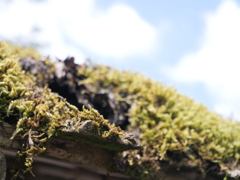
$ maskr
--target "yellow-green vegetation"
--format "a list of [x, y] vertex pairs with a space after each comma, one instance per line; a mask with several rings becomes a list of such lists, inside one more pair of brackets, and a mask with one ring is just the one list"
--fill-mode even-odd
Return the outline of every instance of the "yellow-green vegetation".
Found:
[[38, 51], [31, 47], [20, 47], [15, 45], [10, 42], [0, 42], [4, 44], [5, 45], [1, 47], [4, 48], [6, 52], [7, 51], [13, 55], [18, 56], [20, 58], [27, 57], [31, 57], [35, 59], [40, 59], [41, 57], [40, 53]]
[[129, 71], [120, 72], [116, 69], [101, 65], [82, 65], [78, 72], [88, 78], [78, 83], [80, 84], [91, 84], [97, 90], [104, 87], [110, 91], [114, 92], [119, 101], [125, 101], [130, 103], [131, 107], [128, 114], [130, 122], [129, 129], [133, 129], [140, 128], [140, 139], [144, 150], [130, 151], [122, 157], [128, 157], [128, 168], [134, 170], [130, 174], [134, 175], [140, 170], [144, 179], [151, 176], [154, 180], [154, 173], [161, 168], [159, 161], [166, 161], [179, 167], [183, 166], [188, 167], [196, 167], [204, 173], [204, 167], [206, 167], [208, 162], [217, 163], [220, 167], [224, 169], [226, 164], [233, 164], [237, 166], [240, 156], [240, 124], [231, 120], [225, 120], [219, 115], [210, 111], [203, 105], [195, 102], [187, 97], [178, 93], [175, 89], [165, 86], [146, 77], [138, 73], [133, 73]]
[[[34, 77], [22, 71], [18, 63], [19, 57], [23, 54], [18, 52], [21, 50], [13, 47], [8, 44], [0, 42], [0, 122], [8, 123], [12, 125], [16, 125], [16, 129], [11, 138], [12, 139], [17, 137], [23, 139], [23, 147], [18, 151], [16, 159], [18, 168], [11, 170], [14, 174], [13, 179], [19, 177], [24, 177], [25, 172], [32, 172], [32, 168], [33, 158], [45, 151], [45, 143], [50, 136], [71, 137], [71, 132], [74, 136], [74, 140], [78, 140], [76, 133], [81, 135], [80, 140], [84, 136], [93, 137], [87, 140], [94, 144], [92, 140], [94, 136], [99, 141], [103, 139], [105, 143], [109, 141], [115, 143], [114, 150], [118, 150], [129, 149], [128, 145], [134, 143], [126, 140], [126, 133], [106, 120], [95, 110], [90, 107], [89, 110], [83, 108], [83, 111], [79, 111], [76, 107], [71, 105], [63, 98], [57, 94], [52, 92], [48, 87], [40, 88], [36, 86]], [[111, 147], [104, 146], [103, 148], [111, 149]], [[119, 142], [120, 146], [115, 145]], [[98, 144], [100, 147], [101, 143]]]
[[[79, 65], [78, 75], [84, 75], [86, 79], [79, 81], [79, 85], [84, 84], [90, 84], [95, 90], [84, 90], [84, 93], [94, 93], [102, 89], [114, 93], [118, 100], [127, 102], [130, 106], [128, 113], [130, 124], [127, 130], [136, 132], [140, 139], [143, 149], [120, 153], [116, 160], [117, 162], [121, 161], [119, 169], [115, 170], [138, 178], [140, 173], [141, 179], [157, 179], [158, 170], [162, 168], [162, 162], [179, 167], [187, 167], [196, 168], [204, 173], [209, 163], [215, 163], [225, 170], [230, 170], [238, 167], [240, 155], [240, 124], [231, 120], [225, 120], [219, 115], [210, 111], [201, 104], [195, 102], [187, 97], [180, 94], [174, 89], [161, 84], [143, 76], [141, 74], [128, 71], [121, 72], [116, 69], [102, 65], [88, 64]], [[70, 104], [63, 98], [56, 94], [51, 92], [47, 87], [43, 88], [36, 87], [36, 82], [41, 83], [44, 79], [44, 75], [37, 79], [21, 70], [18, 64], [19, 57], [30, 56], [35, 58], [39, 58], [35, 51], [23, 50], [4, 43], [0, 43], [0, 121], [4, 121], [17, 126], [12, 138], [16, 137], [20, 137], [27, 141], [26, 148], [19, 151], [18, 156], [19, 162], [24, 162], [21, 171], [15, 171], [16, 175], [20, 175], [25, 173], [25, 171], [31, 171], [32, 158], [45, 150], [44, 142], [53, 135], [66, 138], [84, 141], [97, 145], [99, 139], [119, 141], [120, 145], [125, 135], [121, 129], [110, 124], [95, 110], [91, 108], [80, 111]], [[109, 146], [115, 150], [119, 148], [110, 143]], [[100, 141], [99, 145], [106, 143], [108, 141]], [[52, 64], [50, 73], [55, 70]], [[94, 141], [90, 136], [96, 137], [97, 141]], [[121, 150], [127, 149], [121, 146]], [[47, 63], [51, 64], [49, 60]]]

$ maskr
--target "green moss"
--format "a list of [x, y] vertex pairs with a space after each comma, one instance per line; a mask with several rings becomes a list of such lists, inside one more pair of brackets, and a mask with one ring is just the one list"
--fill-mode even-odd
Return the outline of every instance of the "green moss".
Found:
[[77, 118], [73, 116], [71, 119], [67, 119], [65, 122], [61, 123], [61, 126], [54, 136], [60, 137], [63, 139], [69, 139], [71, 140], [85, 142], [94, 146], [110, 150], [118, 151], [122, 151], [135, 148], [137, 149], [141, 146], [135, 142], [133, 143], [129, 140], [126, 144], [128, 134], [123, 131], [118, 127], [112, 124], [111, 124], [100, 115], [96, 110], [91, 108], [88, 110], [83, 107], [83, 111], [79, 113]]
[[[31, 75], [26, 73], [20, 69], [18, 62], [20, 55], [21, 57], [20, 49], [10, 46], [9, 44], [0, 42], [0, 87], [1, 91], [0, 96], [0, 120], [12, 124], [16, 124], [16, 129], [12, 136], [11, 140], [16, 137], [23, 139], [23, 145], [22, 150], [18, 151], [16, 159], [18, 168], [11, 170], [14, 174], [13, 179], [20, 177], [24, 177], [25, 172], [32, 172], [32, 168], [33, 158], [45, 151], [45, 142], [53, 136], [60, 136], [66, 139], [76, 138], [81, 139], [87, 142], [93, 142], [92, 138], [108, 142], [111, 146], [104, 146], [104, 148], [109, 148], [114, 144], [116, 145], [115, 149], [130, 149], [129, 144], [132, 142], [121, 142], [124, 138], [125, 132], [111, 124], [106, 120], [95, 110], [90, 107], [89, 110], [83, 108], [83, 111], [79, 111], [76, 107], [70, 104], [63, 98], [56, 93], [52, 93], [49, 88], [39, 88], [36, 84], [35, 78]], [[85, 123], [91, 121], [91, 124]], [[88, 126], [83, 126], [84, 124], [88, 124]]]
[[[196, 168], [205, 173], [205, 168], [209, 162], [217, 164], [224, 169], [229, 168], [229, 170], [238, 166], [240, 154], [240, 139], [238, 135], [240, 131], [240, 124], [231, 120], [225, 120], [219, 115], [210, 111], [201, 104], [195, 102], [187, 97], [180, 94], [174, 89], [161, 84], [143, 76], [141, 74], [128, 71], [121, 72], [113, 68], [101, 65], [89, 64], [84, 64], [78, 68], [78, 75], [84, 75], [87, 79], [79, 81], [79, 85], [84, 84], [91, 84], [94, 90], [88, 93], [94, 93], [104, 88], [114, 93], [118, 100], [127, 102], [131, 107], [128, 112], [130, 123], [129, 130], [141, 129], [139, 136], [143, 146], [142, 150], [127, 151], [120, 153], [116, 160], [121, 162], [118, 171], [137, 177], [141, 176], [141, 179], [156, 179], [158, 171], [162, 167], [161, 162], [167, 162], [178, 167], [185, 167]], [[22, 173], [28, 169], [31, 165], [33, 157], [44, 151], [44, 142], [53, 135], [63, 138], [78, 140], [93, 144], [105, 148], [111, 147], [115, 150], [126, 150], [120, 146], [114, 147], [111, 142], [118, 141], [123, 142], [125, 133], [118, 128], [110, 124], [99, 114], [94, 109], [80, 111], [68, 103], [57, 94], [53, 93], [47, 88], [40, 88], [36, 86], [36, 82], [41, 83], [45, 78], [38, 78], [38, 81], [30, 75], [22, 71], [17, 64], [19, 58], [28, 55], [33, 56], [30, 51], [21, 54], [21, 49], [13, 48], [7, 44], [0, 42], [0, 86], [1, 90], [0, 99], [0, 116], [1, 120], [9, 120], [7, 116], [11, 117], [11, 123], [17, 123], [17, 128], [13, 136], [18, 136], [26, 140], [30, 148], [26, 151], [20, 151], [19, 157], [26, 160]], [[96, 143], [100, 138], [102, 142], [110, 142], [106, 146]], [[50, 74], [54, 69], [52, 67]]]
[[20, 58], [30, 57], [36, 59], [41, 59], [41, 57], [40, 53], [33, 48], [29, 47], [20, 47], [15, 45], [10, 42], [5, 42], [3, 43], [9, 47], [7, 49], [13, 53], [11, 54], [14, 54], [18, 56]]
[[[165, 86], [146, 77], [138, 73], [132, 73], [128, 71], [121, 72], [113, 68], [101, 65], [89, 65], [85, 64], [80, 67], [78, 73], [88, 78], [78, 83], [81, 84], [90, 84], [97, 90], [104, 88], [115, 93], [119, 100], [128, 102], [131, 106], [129, 112], [130, 124], [129, 129], [140, 128], [141, 132], [140, 138], [144, 149], [128, 153], [129, 168], [137, 169], [142, 169], [141, 172], [150, 176], [160, 168], [159, 161], [167, 161], [180, 166], [198, 167], [202, 172], [208, 161], [219, 164], [222, 168], [227, 163], [238, 163], [240, 155], [240, 140], [239, 136], [240, 128], [240, 124], [231, 120], [225, 120], [219, 115], [210, 111], [203, 105], [195, 102], [187, 97], [180, 94], [173, 88]], [[149, 166], [149, 160], [153, 164]]]

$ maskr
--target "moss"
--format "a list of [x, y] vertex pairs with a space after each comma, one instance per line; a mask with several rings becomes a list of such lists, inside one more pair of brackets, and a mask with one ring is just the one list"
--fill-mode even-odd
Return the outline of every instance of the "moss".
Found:
[[[94, 94], [99, 90], [105, 89], [109, 92], [113, 92], [120, 102], [124, 101], [130, 105], [128, 113], [130, 124], [128, 127], [129, 131], [139, 131], [139, 135], [143, 149], [120, 153], [116, 160], [116, 171], [144, 179], [157, 179], [158, 175], [159, 169], [164, 169], [162, 161], [175, 167], [180, 168], [186, 167], [197, 169], [203, 173], [207, 172], [209, 164], [215, 164], [224, 170], [230, 170], [235, 168], [239, 165], [240, 149], [240, 139], [238, 135], [240, 130], [240, 126], [238, 122], [223, 119], [220, 115], [210, 111], [201, 104], [195, 102], [187, 97], [180, 94], [172, 87], [168, 87], [143, 76], [143, 75], [129, 71], [120, 72], [116, 69], [106, 66], [86, 63], [78, 67], [78, 75], [85, 76], [84, 80], [79, 80], [78, 85], [85, 84], [91, 85], [92, 88], [84, 90], [84, 93]], [[101, 142], [110, 142], [104, 148], [112, 147], [111, 142], [118, 141], [124, 142], [128, 138], [124, 132], [110, 124], [98, 113], [94, 109], [79, 111], [67, 102], [57, 94], [53, 93], [47, 88], [40, 88], [35, 85], [44, 81], [44, 75], [37, 80], [29, 74], [20, 70], [17, 64], [20, 51], [12, 51], [8, 44], [1, 43], [0, 56], [2, 60], [0, 65], [2, 74], [0, 88], [2, 88], [0, 99], [0, 115], [1, 120], [7, 119], [8, 114], [17, 124], [17, 128], [13, 136], [17, 135], [26, 140], [29, 146], [32, 140], [34, 145], [26, 151], [19, 152], [19, 157], [24, 157], [27, 161], [27, 165], [31, 166], [31, 158], [36, 155], [44, 151], [44, 142], [53, 135], [64, 138], [81, 140], [101, 147]], [[113, 147], [114, 150], [124, 150], [123, 146]], [[54, 66], [48, 61], [46, 62], [52, 66], [50, 74], [54, 71]], [[101, 139], [99, 144], [95, 142]]]
[[[161, 166], [159, 161], [167, 161], [178, 166], [185, 166], [196, 167], [204, 173], [205, 169], [209, 162], [216, 163], [223, 168], [228, 163], [238, 163], [240, 155], [240, 137], [239, 139], [240, 124], [231, 120], [225, 120], [219, 115], [210, 111], [203, 105], [195, 102], [187, 97], [178, 93], [175, 89], [165, 86], [146, 77], [138, 73], [133, 73], [129, 71], [121, 72], [113, 68], [101, 65], [91, 65], [85, 64], [80, 67], [78, 71], [79, 75], [83, 75], [88, 78], [79, 82], [79, 84], [90, 84], [97, 90], [104, 88], [115, 93], [119, 101], [127, 101], [131, 106], [128, 113], [130, 124], [129, 129], [134, 129], [139, 128], [141, 132], [140, 137], [143, 150], [133, 151], [128, 152], [128, 168], [133, 169], [137, 173], [140, 168], [143, 176], [151, 177]], [[124, 158], [121, 153], [121, 157]]]
[[78, 118], [74, 119], [77, 117], [68, 118], [65, 122], [61, 123], [61, 127], [59, 129], [56, 133], [55, 136], [61, 137], [63, 139], [69, 139], [71, 140], [85, 142], [94, 146], [110, 150], [118, 151], [122, 151], [130, 149], [139, 148], [140, 145], [138, 144], [132, 139], [134, 142], [128, 140], [128, 134], [123, 131], [118, 127], [112, 124], [111, 124], [100, 115], [96, 110], [91, 108], [88, 110], [83, 107], [83, 111], [78, 114]]
[[4, 44], [8, 46], [8, 48], [7, 49], [13, 53], [11, 54], [14, 54], [18, 56], [20, 58], [27, 57], [31, 57], [35, 59], [41, 59], [42, 56], [41, 55], [38, 51], [31, 47], [20, 47], [15, 45], [8, 41], [7, 42], [3, 42]]
[[[16, 129], [11, 138], [12, 140], [16, 137], [23, 139], [23, 147], [18, 151], [16, 159], [17, 167], [11, 171], [14, 173], [13, 179], [19, 177], [23, 178], [26, 172], [32, 172], [32, 168], [33, 158], [45, 151], [45, 142], [53, 136], [60, 136], [69, 139], [71, 137], [83, 139], [87, 142], [91, 142], [93, 138], [107, 142], [111, 145], [115, 144], [114, 149], [129, 149], [131, 142], [129, 141], [125, 141], [125, 132], [119, 128], [109, 123], [95, 110], [90, 107], [89, 110], [83, 108], [83, 111], [79, 111], [76, 107], [70, 104], [63, 98], [57, 94], [52, 92], [48, 87], [41, 88], [36, 85], [36, 79], [31, 75], [21, 70], [18, 62], [19, 58], [22, 54], [21, 50], [6, 43], [0, 42], [0, 87], [1, 91], [0, 96], [0, 120], [12, 124], [16, 124]], [[139, 148], [139, 143], [135, 148]], [[104, 148], [109, 148], [109, 146], [104, 146]], [[89, 137], [88, 139], [84, 137]]]

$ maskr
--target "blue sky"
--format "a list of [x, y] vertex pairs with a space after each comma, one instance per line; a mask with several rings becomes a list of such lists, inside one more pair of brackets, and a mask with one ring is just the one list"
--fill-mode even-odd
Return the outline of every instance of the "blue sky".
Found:
[[239, 106], [240, 102], [240, 84], [238, 78], [240, 74], [240, 50], [240, 1], [234, 0], [213, 0], [209, 1], [173, 0], [150, 0], [146, 1], [140, 0], [103, 0], [99, 1], [93, 0], [78, 1], [74, 0], [43, 0], [39, 1], [23, 0], [13, 0], [8, 3], [0, 1], [0, 39], [13, 41], [20, 44], [34, 42], [43, 46], [38, 49], [44, 54], [64, 59], [68, 55], [75, 56], [78, 64], [89, 58], [96, 62], [112, 66], [122, 70], [127, 69], [138, 71], [155, 80], [174, 87], [181, 93], [186, 95], [207, 106], [212, 110], [221, 114], [225, 117], [232, 117], [236, 120], [240, 120]]

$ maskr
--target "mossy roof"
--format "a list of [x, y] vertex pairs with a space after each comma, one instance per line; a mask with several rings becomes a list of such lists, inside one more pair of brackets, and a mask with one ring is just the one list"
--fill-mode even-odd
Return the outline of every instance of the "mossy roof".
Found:
[[[99, 114], [98, 111], [90, 107], [83, 107], [80, 111], [74, 106], [69, 103], [62, 97], [56, 93], [53, 93], [47, 86], [43, 88], [36, 86], [36, 78], [30, 74], [22, 70], [18, 62], [21, 56], [25, 56], [31, 52], [26, 49], [21, 50], [21, 49], [6, 43], [0, 42], [0, 118], [1, 126], [6, 126], [6, 123], [16, 127], [10, 139], [21, 138], [24, 146], [17, 154], [19, 162], [20, 169], [14, 170], [15, 176], [13, 177], [22, 177], [27, 171], [31, 171], [33, 158], [45, 151], [45, 144], [47, 140], [53, 136], [63, 139], [85, 142], [104, 149], [116, 151], [121, 151], [131, 149], [136, 149], [141, 147], [138, 141], [130, 134], [110, 123]], [[34, 51], [33, 57], [39, 57], [37, 53]], [[2, 147], [6, 146], [4, 142], [0, 142]]]
[[[90, 65], [85, 64], [78, 68], [78, 73], [87, 77], [86, 79], [78, 83], [81, 84], [90, 84], [95, 91], [104, 88], [114, 92], [119, 101], [127, 101], [132, 104], [128, 112], [130, 126], [128, 126], [129, 130], [139, 129], [141, 142], [143, 149], [129, 153], [128, 157], [129, 161], [129, 165], [133, 167], [137, 164], [142, 164], [141, 171], [146, 173], [146, 177], [143, 174], [143, 178], [150, 177], [151, 172], [153, 178], [156, 171], [161, 168], [161, 161], [166, 161], [177, 167], [187, 167], [198, 168], [204, 174], [209, 171], [209, 166], [216, 166], [218, 173], [225, 171], [229, 173], [233, 170], [239, 168], [240, 148], [240, 123], [229, 119], [225, 119], [220, 115], [211, 111], [203, 105], [194, 101], [186, 96], [179, 94], [176, 89], [169, 87], [144, 76], [139, 73], [133, 73], [130, 71], [120, 71], [116, 69], [102, 65]], [[137, 172], [138, 167], [132, 170]]]
[[203, 105], [194, 101], [186, 96], [180, 94], [173, 87], [169, 87], [144, 76], [139, 73], [134, 73], [130, 71], [120, 71], [114, 68], [102, 65], [87, 63], [78, 67], [78, 75], [84, 75], [86, 79], [79, 81], [79, 85], [83, 84], [92, 85], [88, 93], [95, 93], [102, 89], [113, 92], [119, 101], [128, 102], [130, 106], [128, 111], [129, 123], [128, 130], [133, 131], [138, 130], [138, 134], [144, 149], [135, 151], [129, 151], [128, 155], [124, 154], [122, 157], [128, 157], [129, 168], [135, 173], [141, 171], [143, 179], [150, 177], [154, 177], [154, 174], [161, 168], [161, 162], [168, 162], [177, 167], [184, 167], [197, 168], [204, 174], [210, 171], [210, 166], [215, 166], [215, 170], [219, 173], [231, 174], [232, 170], [239, 168], [240, 148], [240, 123], [229, 119], [225, 119], [220, 115], [211, 111]]
[[[139, 138], [143, 147], [141, 150], [132, 150], [119, 153], [116, 157], [116, 171], [144, 179], [158, 179], [159, 173], [166, 164], [179, 168], [194, 168], [200, 171], [203, 175], [209, 173], [213, 166], [217, 169], [216, 173], [225, 173], [230, 176], [239, 167], [240, 147], [240, 138], [238, 135], [240, 131], [240, 124], [230, 119], [223, 119], [220, 115], [210, 111], [204, 106], [185, 96], [180, 94], [173, 88], [154, 81], [145, 77], [139, 73], [134, 73], [130, 71], [121, 71], [107, 66], [88, 63], [80, 65], [76, 65], [76, 75], [85, 77], [79, 80], [75, 86], [83, 86], [86, 88], [79, 94], [88, 95], [92, 97], [97, 95], [101, 92], [112, 93], [117, 101], [126, 103], [127, 110], [126, 119], [129, 124], [126, 128], [129, 131], [134, 132]], [[79, 127], [84, 127], [90, 124], [95, 124], [96, 121], [90, 121], [85, 117], [91, 114], [94, 118], [97, 112], [92, 109], [83, 111], [78, 115], [79, 111], [58, 95], [53, 93], [47, 88], [41, 88], [34, 86], [34, 81], [41, 85], [41, 82], [48, 83], [49, 77], [56, 76], [56, 67], [48, 59], [42, 63], [50, 67], [47, 74], [38, 76], [36, 72], [37, 80], [32, 76], [28, 76], [22, 71], [18, 70], [13, 72], [20, 72], [17, 77], [20, 80], [14, 81], [15, 76], [12, 75], [5, 80], [9, 85], [4, 83], [0, 86], [9, 94], [3, 94], [4, 99], [4, 103], [0, 105], [5, 108], [1, 115], [3, 117], [9, 115], [18, 117], [19, 111], [24, 116], [19, 120], [17, 133], [25, 137], [25, 135], [30, 129], [21, 129], [22, 123], [29, 124], [35, 128], [34, 119], [23, 119], [23, 117], [43, 116], [46, 125], [51, 120], [53, 115], [57, 117], [63, 114], [67, 116], [63, 122], [67, 124], [69, 119], [79, 117], [82, 119], [73, 122], [84, 122]], [[9, 63], [6, 67], [11, 67], [11, 63], [9, 59], [17, 59], [16, 54], [21, 54], [21, 57], [31, 56], [30, 51], [24, 51], [25, 53], [16, 53], [16, 51], [21, 52], [19, 48], [13, 53], [8, 45], [1, 44], [2, 48], [0, 52], [2, 59]], [[50, 110], [49, 115], [45, 106], [49, 101], [41, 101], [43, 93], [46, 99], [50, 98], [55, 104], [65, 108], [62, 112]], [[44, 140], [45, 137], [51, 136], [55, 129], [55, 125], [50, 125], [47, 129], [43, 129], [44, 135], [39, 134], [39, 139]], [[39, 89], [40, 92], [36, 101], [32, 100], [35, 96], [34, 92], [30, 93], [33, 87]], [[69, 131], [70, 127], [76, 127], [69, 124], [66, 128], [62, 128], [62, 132]], [[100, 115], [96, 115], [102, 122], [107, 123]], [[23, 95], [25, 100], [11, 101], [14, 99], [20, 99]], [[38, 59], [34, 50], [33, 58]], [[114, 126], [117, 133], [122, 131]], [[95, 108], [95, 104], [92, 102], [93, 108]], [[116, 112], [119, 106], [115, 106]], [[35, 113], [31, 114], [34, 110], [30, 108], [34, 108]], [[21, 83], [16, 86], [17, 81]], [[15, 62], [14, 66], [18, 67]], [[103, 104], [107, 103], [103, 100]], [[69, 81], [75, 83], [75, 81]]]

